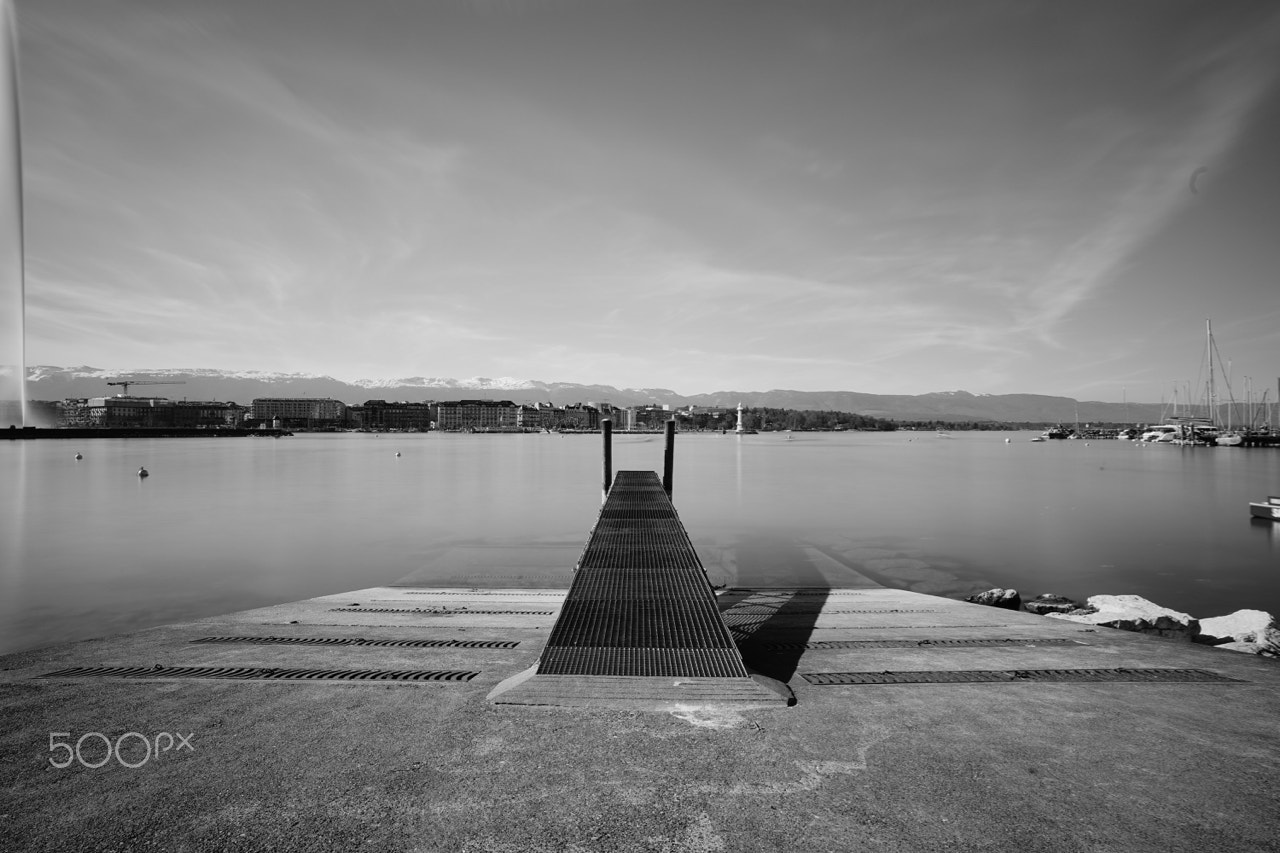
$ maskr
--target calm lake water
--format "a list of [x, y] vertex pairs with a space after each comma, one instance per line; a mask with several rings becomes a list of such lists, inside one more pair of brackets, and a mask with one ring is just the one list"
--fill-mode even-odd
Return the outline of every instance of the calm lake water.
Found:
[[[588, 435], [301, 435], [285, 438], [46, 440], [0, 442], [0, 653], [401, 581], [443, 586], [566, 587], [600, 503], [600, 438]], [[678, 435], [673, 499], [713, 582], [746, 585], [842, 585], [864, 575], [885, 585], [956, 597], [996, 586], [1016, 588], [1026, 597], [1049, 591], [1080, 599], [1099, 593], [1133, 593], [1201, 618], [1252, 607], [1280, 614], [1280, 524], [1251, 520], [1247, 503], [1280, 492], [1280, 450], [1150, 447], [1119, 441], [1030, 442], [1031, 433], [959, 432], [949, 439], [922, 432], [734, 435]], [[662, 470], [663, 437], [618, 435], [614, 441], [614, 469]]]

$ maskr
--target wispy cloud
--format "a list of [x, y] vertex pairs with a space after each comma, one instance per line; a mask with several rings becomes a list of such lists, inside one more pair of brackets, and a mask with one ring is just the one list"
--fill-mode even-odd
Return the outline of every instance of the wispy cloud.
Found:
[[1022, 310], [1018, 326], [1061, 348], [1056, 332], [1057, 325], [1082, 303], [1113, 282], [1127, 260], [1190, 202], [1189, 177], [1198, 167], [1216, 168], [1230, 152], [1256, 109], [1280, 82], [1280, 62], [1273, 51], [1280, 42], [1279, 16], [1262, 27], [1187, 57], [1180, 68], [1171, 69], [1167, 84], [1184, 90], [1162, 114], [1149, 116], [1139, 125], [1139, 117], [1114, 116], [1098, 133], [1116, 142], [1096, 164], [1114, 177], [1115, 185], [1090, 206], [1092, 225], [1075, 240], [1059, 250]]
[[1103, 4], [976, 4], [964, 11], [834, 5], [799, 14], [784, 6], [688, 5], [389, 4], [372, 14], [344, 5], [69, 0], [23, 8], [29, 155], [29, 319], [35, 358], [95, 361], [94, 346], [154, 365], [173, 360], [349, 374], [505, 374], [635, 384], [849, 386], [851, 375], [882, 390], [1091, 382], [1087, 372], [1057, 362], [1108, 369], [1145, 344], [1113, 331], [1098, 359], [1062, 359], [1088, 318], [1125, 288], [1153, 287], [1132, 273], [1139, 254], [1185, 212], [1191, 170], [1226, 168], [1251, 120], [1276, 92], [1280, 15], [1245, 7], [1177, 15], [1154, 3], [1121, 13]]

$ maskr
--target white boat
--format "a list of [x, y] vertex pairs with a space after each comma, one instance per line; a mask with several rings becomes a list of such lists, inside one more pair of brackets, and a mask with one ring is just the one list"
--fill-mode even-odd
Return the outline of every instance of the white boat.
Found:
[[1228, 447], [1241, 446], [1244, 441], [1243, 437], [1239, 432], [1233, 431], [1227, 431], [1217, 436], [1215, 442], [1217, 446], [1224, 447]]
[[1280, 497], [1274, 496], [1269, 496], [1267, 503], [1250, 502], [1251, 516], [1259, 518], [1280, 521]]
[[1182, 419], [1181, 431], [1173, 443], [1185, 446], [1213, 446], [1214, 442], [1218, 435], [1218, 429], [1207, 420], [1200, 418], [1188, 417]]
[[1181, 430], [1180, 425], [1166, 424], [1150, 426], [1139, 438], [1140, 441], [1150, 443], [1170, 443], [1180, 436]]
[[1216, 429], [1202, 419], [1190, 418], [1179, 418], [1183, 422], [1178, 423], [1155, 425], [1144, 431], [1139, 440], [1149, 444], [1194, 445], [1210, 444], [1217, 433]]

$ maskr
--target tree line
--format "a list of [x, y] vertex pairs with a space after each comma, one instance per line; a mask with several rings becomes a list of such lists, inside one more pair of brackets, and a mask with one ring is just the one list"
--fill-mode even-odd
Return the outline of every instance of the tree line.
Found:
[[[850, 430], [892, 431], [899, 427], [895, 422], [847, 412], [831, 411], [799, 410], [763, 407], [753, 407], [743, 409], [743, 428], [758, 430], [802, 430], [827, 431]], [[683, 430], [700, 430], [735, 429], [737, 425], [736, 410], [727, 410], [720, 413], [676, 413], [677, 426]]]

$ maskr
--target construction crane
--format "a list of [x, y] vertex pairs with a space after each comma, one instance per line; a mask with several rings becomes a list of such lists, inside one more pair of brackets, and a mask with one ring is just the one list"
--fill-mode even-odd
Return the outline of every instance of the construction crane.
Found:
[[123, 386], [123, 396], [128, 396], [128, 390], [130, 385], [162, 385], [185, 384], [185, 381], [167, 381], [129, 380], [127, 381], [110, 381], [106, 383], [109, 386]]

